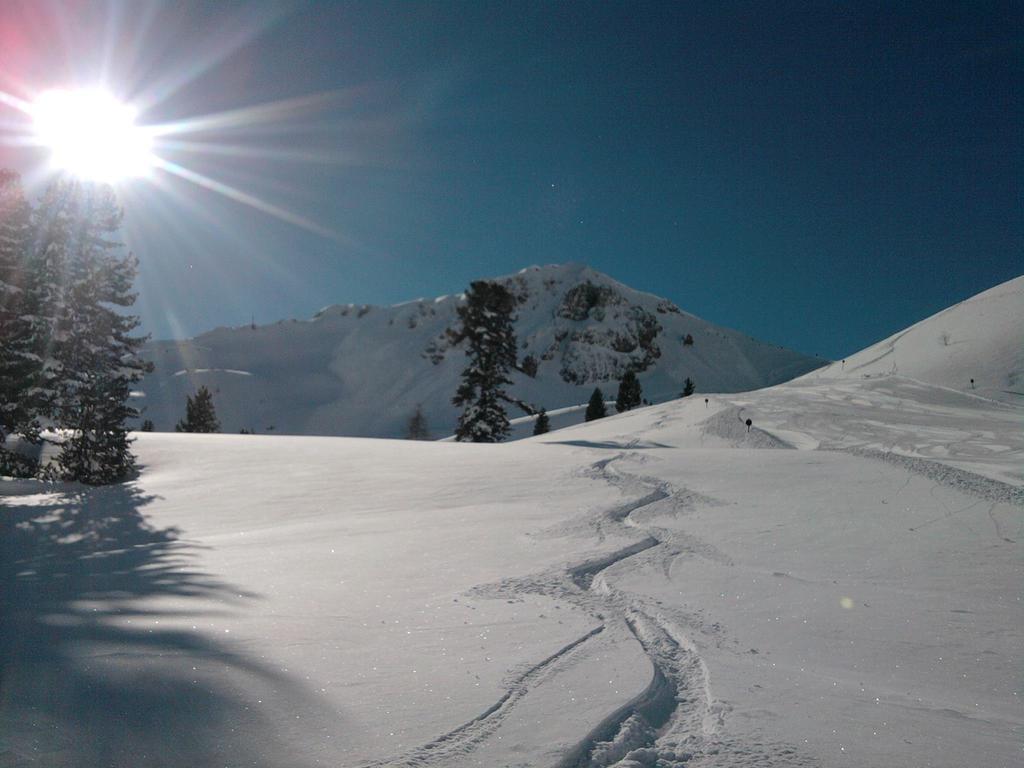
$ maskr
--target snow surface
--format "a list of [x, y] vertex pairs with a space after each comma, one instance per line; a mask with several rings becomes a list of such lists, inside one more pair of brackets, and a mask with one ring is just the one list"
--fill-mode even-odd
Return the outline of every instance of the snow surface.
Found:
[[144, 468], [137, 482], [98, 489], [20, 481], [1, 482], [0, 765], [453, 766], [697, 766], [1019, 766], [1024, 549], [1024, 409], [970, 392], [899, 376], [822, 376], [755, 392], [698, 395], [500, 446], [319, 437], [140, 434], [136, 446]]
[[[434, 438], [452, 434], [459, 412], [451, 403], [466, 362], [464, 346], [450, 346], [444, 331], [458, 326], [456, 311], [464, 294], [412, 301], [389, 307], [339, 305], [323, 308], [313, 320], [218, 329], [186, 341], [163, 341], [148, 343], [144, 353], [156, 368], [140, 385], [146, 396], [139, 403], [158, 431], [169, 431], [183, 417], [186, 397], [205, 384], [211, 392], [224, 432], [252, 431], [258, 433], [403, 437], [418, 405]], [[517, 298], [519, 361], [531, 354], [538, 362], [537, 378], [514, 372], [511, 395], [550, 411], [588, 400], [596, 385], [613, 399], [621, 376], [629, 366], [647, 366], [640, 376], [645, 396], [654, 403], [676, 397], [689, 376], [701, 391], [742, 391], [779, 383], [823, 365], [824, 361], [759, 341], [685, 313], [664, 299], [634, 290], [582, 264], [531, 267], [515, 275], [498, 278]], [[587, 283], [606, 291], [605, 302], [571, 318], [559, 313], [570, 290]], [[640, 341], [644, 321], [660, 327], [652, 342]], [[683, 345], [687, 333], [695, 339], [692, 345]]]
[[844, 360], [836, 362], [809, 375], [825, 378], [842, 377], [872, 378], [891, 375], [908, 377], [990, 398], [1019, 404], [1024, 402], [1024, 275], [1006, 282], [946, 309]]

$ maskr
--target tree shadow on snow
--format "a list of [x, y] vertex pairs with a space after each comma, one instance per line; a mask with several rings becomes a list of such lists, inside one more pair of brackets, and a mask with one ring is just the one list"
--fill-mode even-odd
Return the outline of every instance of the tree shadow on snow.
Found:
[[[150, 500], [133, 484], [96, 488], [44, 485], [30, 481], [0, 483], [0, 767], [28, 765], [71, 766], [297, 765], [275, 737], [275, 727], [256, 702], [259, 697], [302, 709], [304, 694], [294, 683], [217, 641], [182, 626], [182, 617], [191, 617], [190, 624], [207, 623], [230, 604], [255, 598], [190, 567], [191, 545], [179, 539], [177, 529], [157, 529], [148, 524], [140, 511]], [[198, 616], [189, 602], [203, 599], [208, 612]]]

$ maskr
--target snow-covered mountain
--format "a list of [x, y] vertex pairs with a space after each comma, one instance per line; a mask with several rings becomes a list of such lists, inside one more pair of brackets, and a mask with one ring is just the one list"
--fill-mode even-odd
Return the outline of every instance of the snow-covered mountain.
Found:
[[[170, 430], [183, 415], [186, 396], [204, 384], [212, 391], [223, 431], [399, 437], [419, 404], [435, 437], [451, 434], [458, 413], [450, 402], [465, 364], [464, 348], [450, 345], [445, 331], [457, 325], [456, 310], [463, 298], [460, 294], [384, 307], [347, 305], [327, 306], [310, 321], [283, 321], [269, 326], [220, 328], [187, 341], [161, 341], [148, 344], [146, 353], [156, 370], [141, 383], [138, 402], [159, 430]], [[744, 391], [780, 383], [820, 366], [824, 362], [713, 324], [685, 312], [667, 300], [635, 290], [579, 263], [529, 268], [498, 279], [517, 298], [516, 330], [524, 372], [513, 373], [512, 395], [528, 403], [553, 409], [585, 402], [596, 385], [613, 398], [618, 380], [629, 367], [637, 370], [647, 399], [654, 403], [677, 397], [687, 376], [695, 381], [698, 391]]]

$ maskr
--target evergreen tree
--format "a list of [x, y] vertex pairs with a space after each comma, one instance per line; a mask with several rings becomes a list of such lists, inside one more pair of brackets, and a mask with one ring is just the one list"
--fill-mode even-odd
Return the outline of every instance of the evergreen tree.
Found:
[[607, 415], [604, 396], [600, 388], [595, 388], [590, 398], [585, 414], [585, 421], [590, 421], [605, 417]]
[[530, 354], [524, 358], [521, 364], [520, 369], [523, 373], [531, 378], [536, 378], [539, 367], [539, 363], [534, 355]]
[[681, 396], [683, 397], [687, 397], [691, 395], [695, 392], [695, 385], [691, 378], [687, 377], [684, 382], [684, 387]]
[[472, 283], [466, 294], [466, 302], [457, 309], [462, 328], [449, 334], [453, 343], [468, 341], [467, 355], [470, 361], [462, 375], [462, 381], [453, 400], [453, 404], [464, 408], [458, 422], [455, 435], [457, 440], [477, 442], [497, 442], [508, 436], [509, 422], [502, 403], [509, 399], [503, 387], [509, 384], [508, 371], [516, 365], [517, 346], [513, 328], [515, 299], [503, 286], [495, 282], [477, 281]]
[[534, 426], [533, 435], [539, 435], [547, 433], [550, 431], [550, 420], [545, 408], [542, 408], [537, 416]]
[[122, 212], [110, 187], [59, 180], [51, 186], [40, 209], [44, 226], [50, 227], [43, 257], [44, 265], [63, 261], [63, 284], [57, 302], [47, 299], [47, 289], [37, 293], [56, 310], [43, 371], [43, 381], [52, 420], [67, 433], [57, 462], [65, 478], [92, 484], [105, 484], [124, 479], [135, 467], [125, 422], [139, 415], [129, 404], [130, 387], [152, 368], [137, 354], [145, 338], [130, 335], [140, 323], [137, 317], [117, 312], [134, 304], [133, 284], [137, 268], [135, 257], [120, 254], [120, 244], [111, 239], [120, 227]]
[[430, 435], [426, 419], [422, 411], [421, 405], [418, 404], [407, 425], [406, 439], [415, 440], [430, 440]]
[[154, 422], [149, 419], [145, 419], [142, 423], [140, 431], [145, 432], [153, 432], [155, 428]]
[[638, 378], [633, 370], [628, 370], [620, 382], [616, 402], [616, 408], [617, 412], [622, 412], [627, 411], [640, 405], [642, 398], [642, 390]]
[[205, 385], [200, 387], [194, 396], [187, 396], [186, 411], [186, 418], [178, 422], [175, 428], [177, 432], [202, 433], [212, 433], [220, 431], [220, 424], [216, 416], [211, 394]]
[[32, 392], [37, 380], [41, 362], [36, 352], [34, 338], [36, 319], [30, 314], [32, 301], [27, 293], [28, 258], [31, 241], [31, 209], [24, 196], [18, 174], [0, 169], [0, 446], [9, 434], [18, 432], [34, 442], [37, 437], [39, 426], [32, 400]]
[[32, 350], [36, 364], [35, 384], [31, 392], [31, 407], [33, 411], [59, 425], [58, 412], [60, 395], [58, 388], [63, 376], [64, 361], [59, 354], [58, 343], [63, 332], [58, 326], [67, 324], [68, 296], [70, 290], [69, 267], [74, 261], [75, 235], [81, 224], [80, 217], [81, 188], [77, 183], [64, 179], [57, 179], [47, 187], [39, 204], [32, 214], [33, 245], [30, 252], [26, 269], [23, 312], [33, 325]]

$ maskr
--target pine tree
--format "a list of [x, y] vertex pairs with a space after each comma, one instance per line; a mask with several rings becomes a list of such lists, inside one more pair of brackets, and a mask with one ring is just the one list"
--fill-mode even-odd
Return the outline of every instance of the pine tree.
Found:
[[547, 433], [550, 431], [550, 420], [545, 408], [542, 408], [536, 418], [533, 431], [533, 435], [539, 435]]
[[426, 419], [422, 411], [422, 407], [418, 404], [407, 425], [406, 439], [415, 440], [430, 440], [430, 435]]
[[695, 385], [691, 378], [687, 377], [684, 382], [684, 387], [682, 392], [681, 397], [687, 397], [695, 393]]
[[129, 404], [130, 387], [152, 367], [137, 354], [145, 338], [130, 335], [140, 323], [137, 317], [115, 311], [134, 304], [133, 284], [138, 262], [131, 254], [121, 255], [120, 244], [111, 239], [120, 227], [122, 212], [110, 187], [57, 180], [44, 200], [57, 200], [59, 210], [52, 211], [42, 204], [41, 212], [71, 226], [55, 227], [46, 250], [63, 258], [63, 290], [57, 303], [49, 354], [44, 364], [44, 380], [51, 398], [48, 410], [56, 425], [67, 432], [57, 462], [65, 478], [91, 484], [104, 484], [122, 480], [135, 468], [125, 421], [139, 415]]
[[31, 209], [24, 195], [18, 175], [10, 171], [0, 170], [0, 446], [9, 434], [18, 432], [33, 442], [37, 439], [39, 426], [32, 394], [41, 366], [34, 341], [36, 318], [30, 314], [32, 302], [28, 293], [28, 260], [31, 243]]
[[177, 432], [202, 433], [212, 433], [220, 431], [220, 425], [215, 412], [211, 394], [205, 385], [200, 387], [194, 396], [187, 396], [186, 411], [186, 418], [178, 422], [175, 428]]
[[523, 360], [520, 366], [520, 369], [523, 373], [531, 378], [536, 378], [539, 368], [539, 364], [535, 356], [529, 353]]
[[25, 278], [24, 303], [23, 312], [32, 322], [32, 352], [36, 360], [36, 375], [31, 395], [33, 411], [59, 425], [59, 385], [63, 377], [63, 364], [58, 347], [64, 331], [60, 330], [61, 323], [67, 324], [68, 296], [72, 286], [69, 276], [69, 266], [73, 263], [76, 234], [81, 225], [80, 206], [82, 190], [77, 183], [64, 179], [57, 179], [48, 186], [32, 216], [33, 246], [30, 252]]
[[604, 396], [600, 388], [595, 388], [590, 398], [585, 414], [585, 421], [590, 421], [605, 417], [607, 415]]
[[628, 370], [620, 382], [616, 402], [616, 408], [617, 412], [622, 412], [627, 411], [640, 405], [642, 398], [642, 389], [634, 371]]
[[511, 383], [508, 374], [509, 369], [515, 367], [517, 348], [513, 327], [515, 299], [503, 286], [495, 282], [477, 281], [472, 283], [466, 294], [466, 302], [457, 309], [462, 328], [449, 334], [453, 343], [468, 341], [467, 355], [470, 361], [462, 375], [462, 381], [453, 400], [453, 404], [464, 408], [458, 422], [455, 435], [457, 440], [477, 442], [499, 442], [509, 434], [509, 422], [502, 403], [509, 399], [503, 387]]
[[145, 419], [142, 423], [140, 431], [145, 432], [154, 432], [155, 428], [154, 422], [149, 419]]

